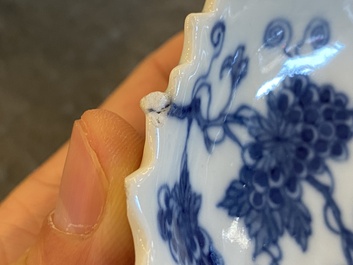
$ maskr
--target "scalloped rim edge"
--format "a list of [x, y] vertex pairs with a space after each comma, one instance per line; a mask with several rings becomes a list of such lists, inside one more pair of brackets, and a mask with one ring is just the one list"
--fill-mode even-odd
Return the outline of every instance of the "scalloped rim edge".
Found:
[[[133, 203], [131, 189], [138, 183], [137, 178], [142, 178], [146, 176], [146, 171], [150, 171], [153, 167], [154, 160], [158, 143], [157, 133], [158, 128], [151, 122], [150, 118], [146, 114], [146, 136], [143, 156], [140, 167], [133, 173], [126, 177], [125, 182], [125, 191], [127, 198], [127, 213], [134, 240], [135, 254], [135, 265], [150, 265], [150, 256], [154, 254], [149, 249], [150, 244], [152, 238], [149, 234], [148, 228], [149, 224], [144, 218], [143, 214], [134, 207], [129, 206]], [[195, 61], [196, 54], [195, 51], [198, 47], [195, 43], [196, 32], [195, 30], [196, 26], [201, 21], [213, 16], [217, 9], [218, 3], [222, 0], [205, 0], [205, 3], [201, 12], [193, 13], [189, 14], [185, 19], [184, 28], [184, 39], [182, 51], [178, 65], [173, 68], [169, 76], [168, 86], [164, 92], [153, 92], [146, 96], [141, 101], [141, 109], [145, 109], [143, 101], [145, 98], [155, 93], [163, 94], [164, 96], [171, 97], [176, 92], [178, 83], [181, 79], [180, 71], [185, 70], [192, 65]], [[153, 98], [152, 101], [157, 99]]]

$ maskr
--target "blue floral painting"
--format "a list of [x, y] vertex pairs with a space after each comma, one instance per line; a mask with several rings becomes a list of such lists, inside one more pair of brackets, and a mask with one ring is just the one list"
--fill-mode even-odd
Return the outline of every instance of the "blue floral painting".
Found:
[[224, 265], [223, 261], [221, 257], [214, 247], [211, 239], [206, 230], [201, 227], [198, 222], [198, 216], [202, 201], [201, 196], [192, 191], [189, 179], [189, 173], [187, 163], [187, 155], [184, 153], [182, 164], [182, 170], [180, 174], [180, 180], [171, 190], [166, 184], [159, 189], [158, 200], [159, 204], [158, 221], [161, 235], [163, 239], [169, 243], [169, 248], [173, 258], [177, 264], [190, 265], [208, 264], [213, 265]]
[[[168, 114], [170, 118], [188, 121], [187, 134], [180, 170], [179, 181], [172, 187], [165, 185], [160, 187], [158, 197], [158, 225], [161, 236], [168, 244], [173, 258], [177, 264], [188, 265], [194, 264], [217, 265], [224, 264], [221, 253], [217, 251], [206, 228], [200, 226], [198, 218], [199, 211], [202, 210], [202, 195], [194, 192], [190, 183], [187, 154], [191, 125], [197, 126], [204, 140], [205, 146], [209, 153], [227, 140], [231, 140], [236, 148], [240, 149], [241, 156], [234, 159], [243, 161], [239, 172], [234, 172], [234, 178], [219, 196], [218, 208], [223, 210], [231, 218], [240, 218], [244, 224], [249, 237], [254, 244], [253, 257], [254, 261], [260, 255], [270, 256], [270, 265], [280, 265], [284, 255], [279, 240], [286, 234], [290, 235], [304, 253], [308, 250], [313, 229], [311, 212], [303, 198], [303, 187], [308, 184], [325, 200], [322, 208], [324, 221], [328, 230], [340, 238], [343, 254], [348, 264], [353, 265], [353, 234], [343, 221], [340, 207], [334, 198], [335, 177], [329, 167], [329, 161], [347, 161], [349, 156], [348, 143], [352, 139], [353, 125], [353, 110], [350, 106], [348, 96], [331, 84], [320, 84], [312, 79], [308, 72], [299, 73], [295, 72], [283, 78], [276, 89], [266, 93], [266, 111], [259, 111], [254, 106], [245, 104], [240, 105], [230, 113], [228, 106], [247, 75], [250, 61], [246, 53], [246, 44], [235, 44], [234, 52], [224, 57], [220, 56], [226, 31], [226, 24], [221, 20], [214, 25], [211, 32], [210, 39], [214, 52], [207, 71], [196, 80], [190, 102], [183, 105], [172, 103]], [[292, 43], [292, 27], [290, 22], [282, 18], [272, 20], [264, 30], [263, 42], [265, 49], [281, 49], [284, 55], [290, 58], [301, 55], [305, 45], [310, 45], [313, 52], [325, 47], [330, 41], [330, 25], [324, 18], [315, 18], [308, 23], [302, 38], [296, 44]], [[219, 72], [219, 79], [229, 78], [229, 88], [232, 93], [228, 101], [216, 116], [209, 115], [211, 100], [207, 106], [207, 112], [200, 110], [206, 93], [208, 99], [212, 99], [210, 73], [216, 60], [223, 60]], [[250, 140], [242, 143], [232, 125], [245, 128]], [[209, 135], [210, 128], [220, 128], [224, 133], [224, 137], [216, 140]]]

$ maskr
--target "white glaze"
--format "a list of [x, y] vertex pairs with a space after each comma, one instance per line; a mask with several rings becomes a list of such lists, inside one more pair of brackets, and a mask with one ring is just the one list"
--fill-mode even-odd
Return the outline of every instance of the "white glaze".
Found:
[[[177, 114], [169, 116], [170, 102], [178, 106], [188, 106], [196, 96], [201, 102], [200, 115], [214, 121], [224, 110], [229, 114], [235, 113], [244, 104], [252, 110], [247, 113], [241, 112], [242, 116], [252, 115], [254, 109], [264, 117], [268, 116], [267, 94], [271, 91], [278, 94], [286, 77], [302, 73], [309, 77], [311, 82], [321, 87], [327, 83], [332, 84], [337, 93], [344, 93], [349, 100], [347, 109], [353, 110], [353, 84], [350, 72], [353, 67], [353, 48], [352, 1], [348, 0], [280, 0], [215, 0], [206, 2], [203, 14], [190, 14], [185, 23], [186, 36], [180, 65], [172, 71], [167, 92], [152, 94], [144, 99], [142, 106], [147, 114], [146, 142], [143, 161], [140, 169], [126, 179], [128, 214], [134, 236], [137, 265], [201, 264], [195, 260], [183, 261], [181, 253], [172, 255], [168, 242], [162, 238], [157, 217], [161, 206], [158, 197], [163, 185], [171, 191], [179, 180], [183, 167], [183, 159], [187, 153], [187, 165], [193, 194], [201, 196], [201, 206], [195, 222], [209, 238], [212, 246], [225, 264], [248, 265], [252, 264], [271, 265], [271, 257], [263, 251], [254, 260], [253, 256], [256, 238], [250, 236], [243, 217], [230, 216], [225, 208], [219, 206], [231, 181], [238, 179], [241, 168], [247, 160], [245, 145], [254, 141], [246, 127], [235, 125], [229, 128], [243, 145], [243, 150], [226, 135], [221, 125], [204, 130], [193, 121], [189, 132], [187, 118], [176, 118]], [[340, 236], [330, 231], [324, 217], [325, 196], [300, 179], [301, 194], [299, 198], [310, 213], [310, 234], [307, 238], [308, 244], [304, 251], [287, 230], [277, 238], [276, 246], [280, 247], [282, 255], [273, 265], [309, 264], [313, 265], [352, 264], [344, 254]], [[341, 220], [347, 229], [353, 230], [353, 198], [351, 169], [353, 140], [347, 140], [348, 157], [339, 161], [329, 156], [321, 159], [327, 168], [319, 174], [322, 182], [333, 188], [332, 197], [342, 213]], [[268, 48], [264, 43], [264, 33], [270, 22], [277, 18], [286, 19], [291, 25], [292, 38], [288, 43], [288, 54], [284, 53], [282, 47]], [[309, 43], [304, 43], [298, 54], [294, 52], [310, 22], [316, 18], [322, 18], [328, 22], [330, 32], [328, 42], [322, 47], [312, 50]], [[227, 57], [234, 54], [241, 45], [245, 47], [243, 55], [248, 59], [247, 72], [236, 89], [230, 90], [231, 72], [223, 69], [222, 65]], [[213, 27], [221, 20], [225, 27], [223, 44], [213, 62], [216, 48], [212, 46], [210, 39]], [[203, 74], [211, 89], [194, 89]], [[203, 132], [212, 141], [207, 149]], [[220, 79], [220, 69], [224, 76]], [[288, 153], [288, 160], [293, 156]], [[305, 159], [304, 164], [310, 165]]]

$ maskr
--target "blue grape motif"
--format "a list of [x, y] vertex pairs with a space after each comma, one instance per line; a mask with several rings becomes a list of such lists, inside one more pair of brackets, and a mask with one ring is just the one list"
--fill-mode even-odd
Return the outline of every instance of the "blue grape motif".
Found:
[[[220, 202], [219, 207], [225, 208], [231, 217], [243, 217], [250, 237], [255, 239], [254, 258], [263, 253], [269, 254], [272, 259], [272, 264], [278, 264], [282, 258], [282, 253], [278, 241], [285, 231], [294, 238], [303, 251], [307, 250], [309, 237], [312, 231], [311, 226], [311, 216], [309, 211], [302, 200], [302, 185], [307, 182], [323, 195], [326, 200], [324, 208], [326, 226], [333, 232], [341, 236], [344, 244], [344, 253], [350, 253], [353, 247], [351, 243], [353, 234], [343, 224], [338, 206], [333, 199], [334, 178], [327, 164], [328, 160], [342, 161], [348, 158], [347, 142], [352, 138], [353, 119], [352, 110], [347, 108], [348, 100], [344, 94], [335, 92], [334, 88], [329, 85], [318, 86], [306, 76], [295, 76], [285, 80], [277, 93], [271, 92], [267, 98], [267, 115], [263, 116], [254, 109], [243, 105], [236, 114], [250, 134], [253, 140], [242, 147], [242, 157], [244, 164], [239, 174], [239, 179], [233, 180], [227, 189], [224, 199]], [[333, 213], [335, 224], [330, 222], [328, 216]], [[351, 253], [345, 257], [351, 264]]]

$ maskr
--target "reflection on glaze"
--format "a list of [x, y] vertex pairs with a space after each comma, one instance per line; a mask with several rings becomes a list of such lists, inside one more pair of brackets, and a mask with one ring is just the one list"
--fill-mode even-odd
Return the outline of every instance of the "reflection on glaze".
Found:
[[[277, 76], [260, 87], [256, 95], [256, 98], [260, 98], [267, 95], [271, 91], [280, 85], [281, 82], [288, 77], [292, 77], [296, 75], [310, 75], [316, 70], [323, 67], [341, 51], [344, 47], [341, 43], [336, 43], [333, 45], [327, 45], [330, 39], [330, 32], [329, 23], [325, 20], [321, 18], [316, 18], [311, 20], [305, 30], [302, 39], [295, 45], [291, 45], [292, 35], [293, 35], [291, 23], [281, 17], [270, 22], [267, 27], [263, 39], [264, 47], [271, 49], [280, 47], [285, 55], [288, 57]], [[314, 51], [307, 54], [303, 54], [303, 51], [308, 49], [309, 44]]]
[[241, 222], [239, 217], [233, 221], [231, 225], [228, 229], [223, 231], [222, 234], [223, 239], [227, 240], [231, 242], [235, 242], [244, 250], [248, 249], [251, 243], [251, 241], [248, 236], [245, 228]]
[[266, 82], [259, 88], [255, 98], [261, 98], [267, 95], [276, 88], [288, 77], [292, 77], [296, 75], [309, 75], [319, 69], [323, 67], [333, 59], [344, 47], [341, 43], [336, 43], [331, 46], [326, 46], [314, 51], [308, 55], [300, 56], [295, 56], [287, 59], [279, 72], [276, 77], [271, 80]]
[[[334, 177], [328, 165], [328, 161], [346, 161], [349, 155], [347, 145], [352, 138], [353, 118], [353, 109], [349, 107], [348, 97], [330, 84], [316, 84], [308, 75], [294, 71], [285, 78], [278, 80], [279, 90], [266, 92], [267, 113], [262, 113], [252, 106], [244, 104], [239, 106], [235, 111], [230, 112], [228, 106], [247, 74], [249, 61], [245, 45], [238, 45], [234, 53], [220, 58], [226, 28], [224, 22], [217, 22], [211, 33], [211, 40], [214, 50], [208, 70], [197, 79], [194, 86], [190, 103], [183, 105], [172, 103], [168, 115], [177, 119], [188, 121], [187, 134], [180, 170], [179, 180], [171, 189], [167, 184], [160, 187], [158, 195], [158, 224], [161, 237], [168, 242], [171, 253], [176, 263], [185, 265], [210, 264], [224, 264], [221, 255], [215, 250], [212, 239], [205, 228], [200, 227], [198, 215], [202, 207], [202, 195], [192, 191], [187, 154], [191, 126], [196, 125], [199, 129], [209, 153], [226, 140], [231, 140], [241, 152], [243, 164], [235, 179], [227, 187], [217, 207], [224, 209], [236, 222], [228, 231], [224, 231], [222, 236], [242, 243], [246, 249], [250, 241], [254, 243], [253, 259], [261, 255], [269, 255], [272, 265], [279, 265], [284, 257], [279, 239], [286, 233], [292, 237], [304, 252], [308, 249], [310, 236], [312, 232], [310, 211], [302, 198], [303, 185], [309, 185], [324, 197], [323, 215], [327, 229], [341, 238], [343, 254], [348, 264], [353, 265], [353, 233], [343, 222], [340, 207], [334, 199]], [[314, 50], [311, 56], [329, 51], [333, 47], [328, 45], [330, 38], [329, 23], [323, 19], [316, 18], [311, 21], [305, 31], [303, 39], [293, 48], [288, 47], [292, 37], [291, 23], [283, 19], [277, 19], [269, 23], [264, 35], [264, 47], [271, 49], [279, 47], [293, 61], [308, 42]], [[210, 74], [215, 65], [220, 65], [219, 79], [229, 78], [230, 96], [218, 115], [210, 115], [212, 100]], [[235, 127], [246, 128], [250, 140], [244, 143], [237, 134]], [[247, 236], [238, 229], [238, 222], [244, 222]], [[215, 130], [221, 133], [222, 137], [214, 138], [211, 132]], [[334, 56], [340, 49], [336, 47], [329, 56]], [[201, 106], [206, 106], [206, 112], [201, 110]], [[216, 64], [215, 60], [221, 60], [221, 64]], [[318, 65], [317, 61], [311, 64]]]

